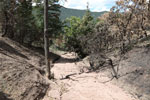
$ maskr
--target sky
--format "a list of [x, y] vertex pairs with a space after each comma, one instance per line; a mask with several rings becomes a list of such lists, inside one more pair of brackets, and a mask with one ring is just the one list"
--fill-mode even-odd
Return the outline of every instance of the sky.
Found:
[[117, 0], [67, 0], [65, 3], [64, 0], [63, 0], [59, 2], [61, 3], [60, 4], [65, 7], [67, 8], [82, 9], [86, 9], [87, 3], [88, 2], [89, 3], [89, 7], [91, 11], [97, 11], [95, 12], [104, 11], [109, 11], [111, 7], [115, 5], [115, 1]]

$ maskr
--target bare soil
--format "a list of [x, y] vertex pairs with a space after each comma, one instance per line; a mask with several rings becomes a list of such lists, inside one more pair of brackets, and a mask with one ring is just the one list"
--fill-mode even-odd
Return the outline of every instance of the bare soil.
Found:
[[138, 47], [133, 49], [124, 55], [125, 56], [121, 59], [112, 52], [110, 54], [106, 54], [113, 60], [114, 65], [118, 65], [119, 71], [118, 69], [119, 80], [113, 78], [111, 68], [107, 68], [99, 71], [100, 72], [89, 72], [90, 65], [89, 64], [88, 57], [79, 62], [75, 60], [76, 57], [74, 53], [65, 53], [60, 55], [60, 56], [53, 54], [53, 57], [49, 58], [55, 62], [52, 71], [54, 74], [55, 79], [52, 81], [46, 79], [44, 75], [45, 71], [44, 57], [41, 52], [37, 52], [36, 50], [31, 50], [9, 39], [0, 37], [0, 100], [150, 100], [150, 51], [149, 47]]
[[0, 36], [0, 100], [39, 100], [43, 98], [47, 90], [49, 85], [47, 83], [45, 79], [41, 74], [43, 71], [44, 73], [44, 65], [43, 61], [44, 57], [40, 54], [28, 49], [17, 43], [7, 38], [1, 38]]
[[49, 91], [43, 100], [138, 100], [138, 99], [134, 97], [126, 91], [125, 91], [112, 83], [110, 78], [103, 73], [99, 73], [91, 72], [89, 74], [87, 69], [89, 66], [87, 60], [78, 62], [70, 62], [70, 59], [73, 59], [75, 56], [72, 54], [66, 54], [61, 56], [67, 59], [63, 60], [65, 59], [59, 59], [55, 64], [52, 70], [52, 71], [55, 75], [56, 80], [57, 79], [53, 84], [49, 90]]
[[117, 81], [113, 81], [113, 83], [114, 83], [122, 88], [123, 88], [128, 91], [132, 94], [137, 97], [141, 100], [150, 100], [150, 48], [148, 47], [141, 47], [139, 48], [135, 48], [127, 53], [119, 63], [118, 71], [119, 79]]

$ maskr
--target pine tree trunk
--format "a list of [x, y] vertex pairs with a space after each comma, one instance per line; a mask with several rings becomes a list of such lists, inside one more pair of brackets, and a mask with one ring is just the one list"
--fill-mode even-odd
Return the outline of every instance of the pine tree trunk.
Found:
[[48, 42], [49, 39], [47, 31], [48, 33], [47, 29], [48, 31], [48, 0], [44, 0], [44, 43], [45, 55], [45, 59], [47, 70], [47, 76], [50, 80], [51, 76], [51, 70], [50, 72], [51, 68], [50, 67], [50, 63], [48, 59], [49, 59], [49, 40]]

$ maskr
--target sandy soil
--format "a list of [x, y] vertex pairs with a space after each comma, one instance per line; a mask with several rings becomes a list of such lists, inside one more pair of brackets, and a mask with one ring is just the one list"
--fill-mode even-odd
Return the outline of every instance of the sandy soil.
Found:
[[[43, 100], [139, 100], [135, 98], [130, 94], [123, 90], [117, 86], [112, 84], [110, 80], [110, 78], [106, 77], [106, 75], [102, 73], [93, 73], [95, 72], [87, 73], [86, 74], [87, 70], [82, 67], [85, 66], [89, 66], [88, 63], [83, 63], [83, 61], [77, 62], [71, 62], [70, 59], [74, 58], [73, 54], [66, 54], [61, 56], [64, 58], [62, 58], [55, 63], [53, 68], [52, 71], [55, 75], [56, 80], [57, 79], [53, 84], [52, 82], [49, 91]], [[84, 73], [80, 73], [83, 72], [84, 70]], [[68, 76], [69, 75], [71, 76]]]

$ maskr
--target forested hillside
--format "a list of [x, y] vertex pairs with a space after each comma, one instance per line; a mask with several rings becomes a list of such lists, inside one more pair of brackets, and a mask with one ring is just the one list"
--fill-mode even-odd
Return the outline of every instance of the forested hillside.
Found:
[[[0, 100], [150, 100], [150, 0], [115, 0], [116, 4], [110, 8], [110, 12], [92, 12], [89, 7], [88, 2], [86, 10], [78, 10], [61, 7], [58, 0], [0, 0], [0, 75]], [[102, 0], [101, 2], [110, 4], [111, 2]], [[64, 0], [66, 3], [68, 0]]]
[[[60, 17], [62, 20], [66, 20], [65, 19], [70, 17], [73, 16], [80, 17], [81, 19], [84, 15], [86, 11], [87, 10], [81, 10], [73, 9], [69, 8], [61, 7], [61, 13]], [[108, 11], [105, 11], [101, 12], [91, 12], [91, 14], [95, 19], [102, 15], [103, 14], [107, 12]]]

